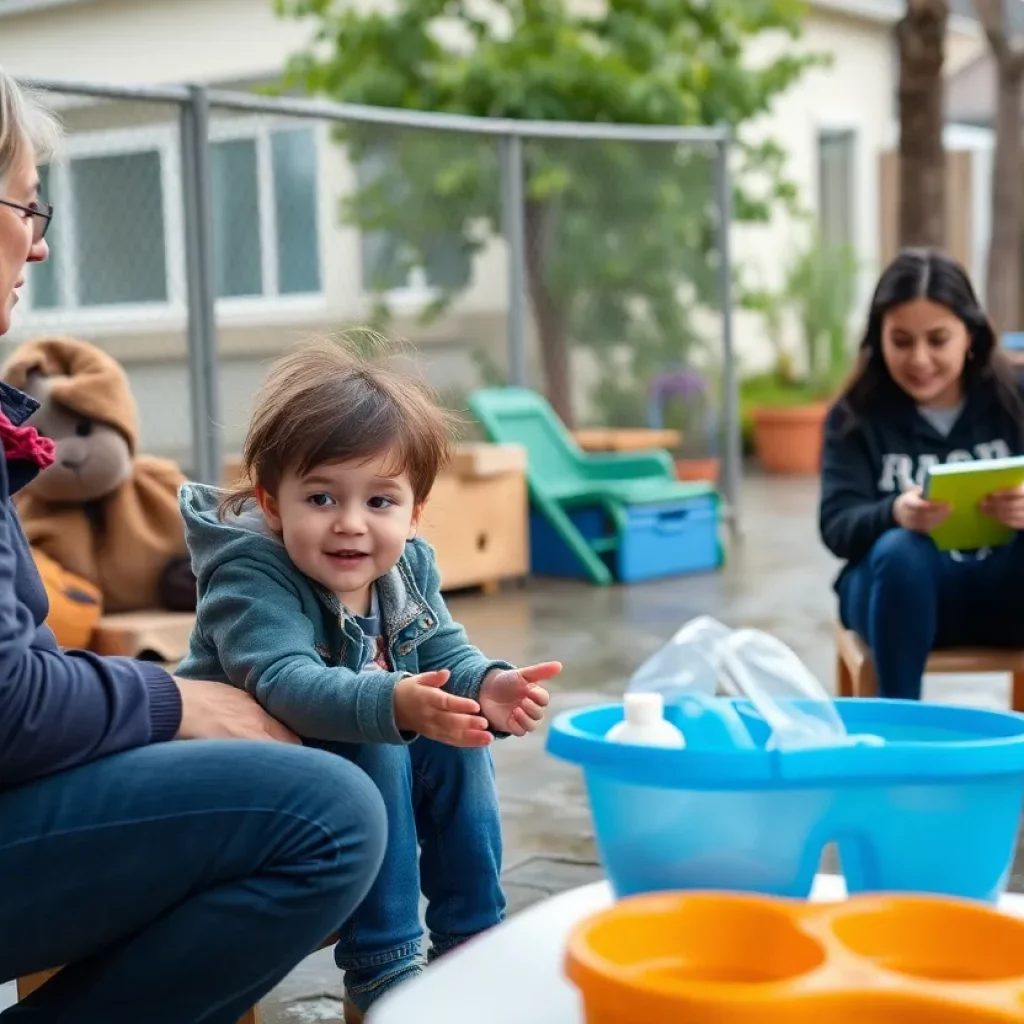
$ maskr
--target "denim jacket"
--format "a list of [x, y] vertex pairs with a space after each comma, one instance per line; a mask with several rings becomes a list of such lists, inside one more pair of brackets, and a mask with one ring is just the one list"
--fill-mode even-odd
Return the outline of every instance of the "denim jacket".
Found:
[[282, 543], [268, 529], [254, 501], [238, 515], [218, 520], [217, 507], [222, 493], [206, 485], [185, 484], [180, 491], [180, 504], [199, 595], [196, 620], [187, 656], [177, 670], [182, 677], [225, 681], [250, 692], [269, 713], [307, 740], [401, 743], [413, 737], [398, 730], [394, 717], [393, 690], [404, 675], [446, 668], [452, 673], [445, 690], [476, 699], [485, 675], [494, 668], [510, 668], [507, 662], [489, 660], [469, 642], [463, 627], [453, 620], [440, 593], [440, 578], [431, 546], [420, 538], [409, 541], [397, 565], [376, 583], [383, 630], [392, 671], [365, 668], [373, 656], [373, 644], [334, 595], [301, 573], [290, 560]]

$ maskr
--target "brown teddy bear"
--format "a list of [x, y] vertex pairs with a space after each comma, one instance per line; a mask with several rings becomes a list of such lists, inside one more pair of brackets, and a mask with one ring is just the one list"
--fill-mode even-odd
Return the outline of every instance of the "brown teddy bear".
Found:
[[29, 544], [65, 570], [93, 584], [99, 589], [106, 612], [124, 612], [162, 607], [180, 611], [195, 610], [196, 588], [189, 561], [178, 504], [178, 488], [186, 480], [174, 462], [135, 454], [139, 412], [124, 370], [109, 354], [79, 339], [57, 337], [35, 340], [20, 346], [0, 369], [1, 379], [33, 396], [41, 405], [29, 422], [56, 444], [56, 461], [15, 498]]

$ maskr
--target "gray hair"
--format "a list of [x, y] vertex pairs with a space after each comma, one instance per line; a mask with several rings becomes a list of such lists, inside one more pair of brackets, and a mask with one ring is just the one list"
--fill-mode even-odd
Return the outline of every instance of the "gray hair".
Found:
[[44, 103], [38, 93], [21, 85], [0, 66], [0, 186], [4, 182], [12, 166], [21, 154], [25, 145], [29, 146], [37, 163], [44, 163], [52, 157], [61, 137], [61, 128], [56, 117]]

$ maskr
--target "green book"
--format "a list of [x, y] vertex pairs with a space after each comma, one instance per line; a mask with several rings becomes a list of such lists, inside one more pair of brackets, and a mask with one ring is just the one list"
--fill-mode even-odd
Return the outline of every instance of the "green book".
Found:
[[1024, 485], [1024, 457], [1003, 458], [955, 462], [932, 466], [928, 469], [922, 492], [924, 499], [949, 503], [953, 510], [950, 516], [930, 533], [938, 548], [943, 551], [956, 550], [967, 551], [1009, 543], [1018, 532], [981, 513], [979, 503], [994, 492]]

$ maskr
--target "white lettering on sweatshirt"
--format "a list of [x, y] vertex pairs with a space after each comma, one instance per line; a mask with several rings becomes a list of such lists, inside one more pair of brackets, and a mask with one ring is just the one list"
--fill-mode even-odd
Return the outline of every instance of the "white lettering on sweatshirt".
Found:
[[1002, 438], [974, 445], [973, 452], [962, 449], [953, 449], [944, 459], [933, 453], [923, 453], [915, 460], [911, 455], [903, 453], [887, 453], [883, 455], [882, 466], [877, 486], [882, 493], [890, 493], [906, 490], [914, 486], [922, 486], [929, 467], [939, 464], [944, 461], [948, 463], [955, 462], [1009, 457], [1012, 453], [1008, 444]]

